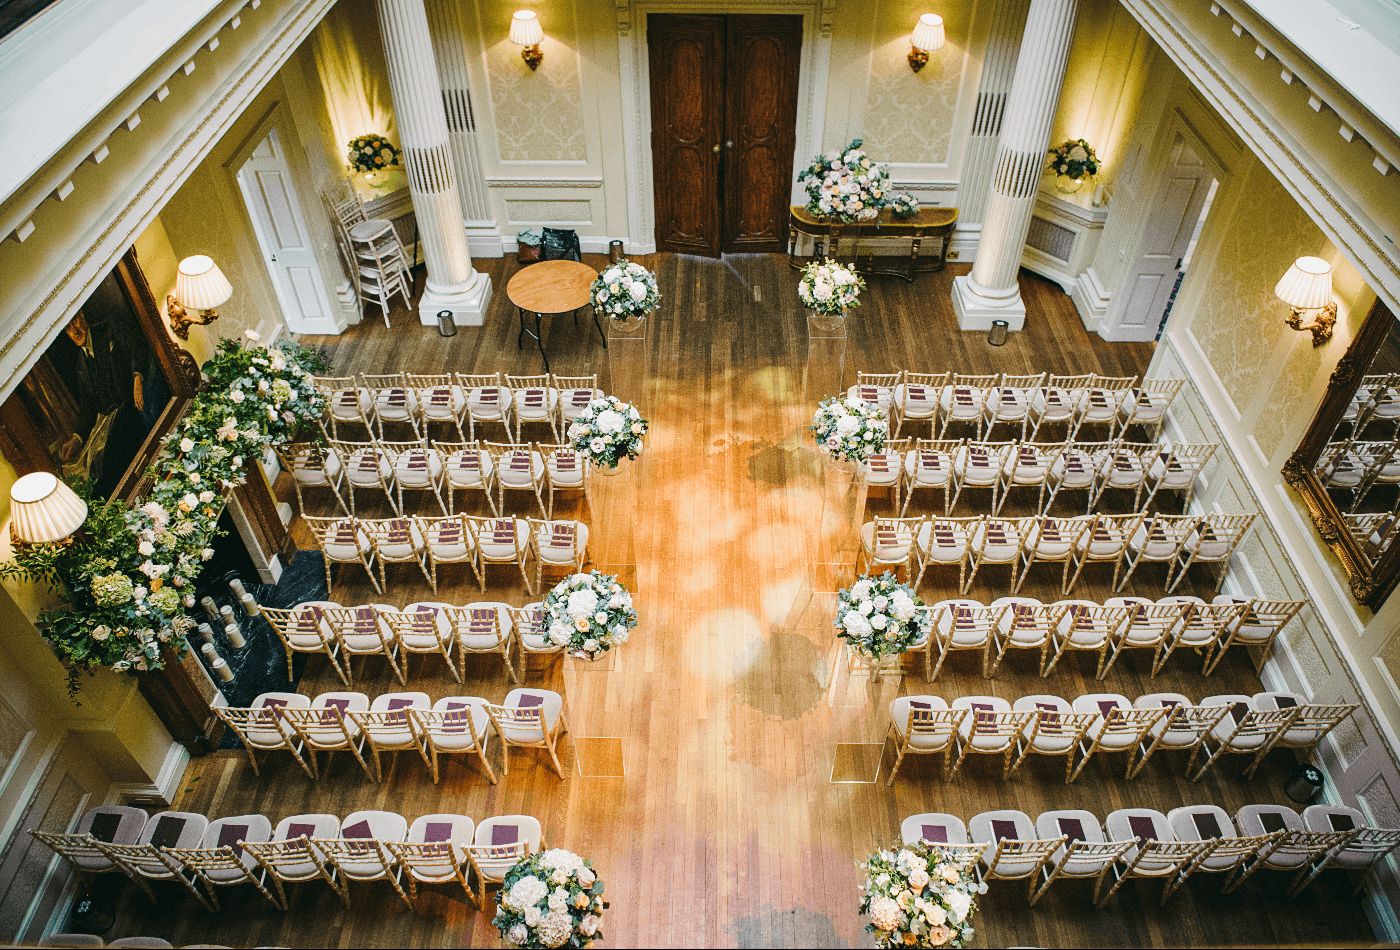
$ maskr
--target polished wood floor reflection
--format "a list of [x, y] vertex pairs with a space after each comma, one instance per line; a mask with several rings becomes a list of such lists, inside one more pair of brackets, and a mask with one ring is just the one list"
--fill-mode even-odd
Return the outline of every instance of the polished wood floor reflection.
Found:
[[[401, 753], [385, 783], [376, 786], [344, 755], [315, 783], [284, 758], [269, 757], [259, 779], [236, 752], [205, 757], [191, 765], [177, 806], [218, 815], [393, 809], [402, 813], [534, 814], [552, 842], [594, 858], [613, 904], [604, 923], [608, 946], [869, 946], [857, 912], [857, 860], [896, 839], [901, 817], [926, 810], [970, 816], [988, 809], [1086, 807], [1101, 816], [1118, 807], [1214, 802], [1231, 811], [1250, 801], [1280, 801], [1291, 758], [1280, 752], [1249, 782], [1231, 762], [1192, 785], [1179, 758], [1161, 754], [1135, 782], [1124, 781], [1119, 760], [1092, 763], [1075, 785], [1064, 786], [1057, 762], [1035, 762], [1004, 782], [995, 763], [973, 761], [951, 782], [940, 781], [931, 762], [913, 761], [887, 789], [890, 749], [881, 750], [890, 700], [899, 693], [996, 694], [1181, 691], [1193, 698], [1260, 688], [1246, 656], [1231, 656], [1210, 679], [1185, 655], [1152, 680], [1145, 657], [1126, 659], [1100, 687], [1087, 660], [1068, 659], [1042, 681], [1031, 657], [1012, 657], [993, 681], [981, 678], [971, 657], [955, 656], [932, 685], [911, 666], [905, 678], [848, 676], [831, 631], [832, 569], [821, 564], [834, 541], [817, 529], [834, 498], [806, 428], [820, 386], [835, 384], [837, 347], [827, 341], [812, 355], [791, 272], [779, 256], [741, 256], [715, 262], [668, 255], [655, 258], [665, 299], [641, 343], [615, 339], [605, 352], [587, 321], [551, 320], [544, 340], [556, 373], [599, 372], [610, 390], [637, 401], [653, 424], [645, 457], [615, 478], [597, 478], [592, 506], [572, 508], [591, 525], [592, 562], [625, 576], [643, 618], [631, 642], [597, 668], [568, 661], [530, 670], [528, 683], [563, 691], [577, 744], [564, 743], [565, 781], [556, 778], [543, 754], [515, 751], [509, 776], [493, 787], [475, 766], [452, 760], [435, 787], [417, 756]], [[1230, 898], [1212, 876], [1193, 880], [1162, 908], [1158, 883], [1130, 883], [1107, 909], [1092, 908], [1086, 883], [1066, 882], [1029, 910], [1021, 884], [994, 882], [977, 921], [979, 946], [1163, 946], [1370, 941], [1371, 932], [1345, 881], [1325, 880], [1296, 899], [1283, 897], [1284, 879], [1264, 873]], [[888, 368], [1129, 373], [1146, 367], [1150, 346], [1106, 344], [1084, 332], [1068, 299], [1054, 285], [1026, 277], [1027, 328], [999, 349], [957, 330], [948, 297], [954, 268], [911, 285], [877, 278], [851, 321], [843, 374]], [[222, 914], [208, 914], [169, 890], [154, 910], [139, 893], [128, 893], [115, 931], [243, 946], [496, 946], [499, 936], [458, 890], [430, 890], [410, 913], [386, 886], [355, 886], [348, 911], [320, 884], [295, 888], [291, 912], [271, 910], [253, 893], [228, 896]], [[497, 291], [486, 326], [445, 339], [402, 312], [388, 331], [374, 317], [339, 339], [319, 339], [339, 371], [540, 371], [538, 353], [516, 347], [516, 316], [501, 291], [514, 263], [485, 262]], [[410, 662], [411, 686], [438, 698], [452, 691], [500, 700], [509, 685], [498, 661], [472, 659], [464, 686], [454, 684], [434, 657]], [[404, 604], [430, 595], [412, 566], [391, 569], [390, 591], [381, 599], [351, 570], [337, 576], [336, 600]], [[398, 688], [382, 662], [357, 662], [355, 687], [373, 693]], [[439, 600], [483, 599], [462, 569], [448, 568]], [[507, 569], [495, 569], [486, 597], [518, 603], [527, 599]], [[313, 659], [301, 686], [306, 693], [339, 687], [327, 666]], [[988, 599], [1006, 592], [1006, 570], [988, 569], [974, 593]], [[1053, 569], [1028, 583], [1025, 593], [1056, 599]], [[1079, 596], [1108, 597], [1107, 573], [1092, 573]], [[931, 576], [922, 593], [930, 600], [953, 594], [947, 576]], [[1162, 573], [1147, 570], [1132, 586], [1159, 595]]]

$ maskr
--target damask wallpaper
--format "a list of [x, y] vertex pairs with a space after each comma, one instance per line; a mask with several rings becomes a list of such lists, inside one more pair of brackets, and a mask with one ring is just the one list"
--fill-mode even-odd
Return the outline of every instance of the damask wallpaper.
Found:
[[541, 48], [545, 59], [533, 73], [521, 59], [521, 48], [508, 42], [506, 35], [515, 4], [484, 4], [482, 11], [488, 80], [495, 121], [495, 137], [500, 160], [507, 162], [583, 161], [587, 158], [583, 119], [578, 34], [573, 3], [557, 1], [536, 6], [546, 36]]

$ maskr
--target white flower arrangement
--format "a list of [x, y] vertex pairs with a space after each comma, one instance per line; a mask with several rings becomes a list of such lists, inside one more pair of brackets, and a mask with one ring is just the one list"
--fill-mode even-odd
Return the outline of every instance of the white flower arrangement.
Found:
[[932, 626], [931, 612], [923, 609], [924, 603], [911, 586], [898, 581], [894, 574], [886, 572], [876, 577], [863, 575], [851, 586], [839, 591], [834, 623], [838, 636], [863, 656], [874, 659], [902, 654], [918, 641], [928, 636]]
[[643, 438], [649, 425], [636, 408], [614, 396], [606, 396], [591, 400], [576, 420], [569, 425], [567, 433], [573, 447], [597, 468], [614, 469], [622, 459], [635, 459], [643, 450]]
[[872, 454], [882, 451], [889, 434], [889, 424], [886, 414], [877, 406], [853, 396], [829, 397], [823, 400], [816, 411], [811, 428], [821, 449], [834, 460], [842, 460], [861, 463]]
[[862, 147], [862, 140], [854, 138], [844, 150], [827, 152], [818, 156], [798, 175], [798, 183], [803, 186], [808, 198], [807, 209], [814, 216], [848, 222], [873, 221], [888, 201], [891, 189], [888, 165], [871, 161]]
[[603, 898], [604, 886], [589, 862], [570, 851], [554, 848], [525, 857], [506, 872], [493, 922], [508, 945], [521, 948], [587, 947], [602, 938], [601, 921], [607, 905]]
[[860, 910], [868, 919], [866, 930], [873, 935], [877, 947], [962, 948], [971, 941], [975, 932], [971, 922], [977, 910], [977, 897], [986, 893], [986, 884], [977, 880], [971, 868], [950, 858], [943, 850], [920, 843], [875, 852], [862, 866], [867, 878], [862, 886]]
[[639, 264], [627, 261], [620, 261], [610, 265], [601, 272], [591, 286], [591, 302], [597, 311], [615, 320], [644, 316], [655, 310], [660, 299], [656, 276]]
[[1101, 163], [1091, 145], [1083, 138], [1065, 141], [1047, 152], [1047, 170], [1074, 180], [1078, 180], [1098, 174]]
[[545, 637], [550, 642], [565, 649], [569, 655], [586, 660], [595, 660], [612, 648], [627, 641], [638, 620], [631, 595], [618, 581], [616, 576], [592, 571], [572, 575], [557, 584], [544, 598]]
[[859, 296], [865, 285], [864, 280], [852, 268], [829, 259], [820, 262], [814, 261], [803, 266], [798, 286], [798, 295], [803, 305], [820, 314], [841, 314], [860, 305]]
[[912, 195], [900, 192], [892, 196], [888, 205], [894, 217], [898, 219], [906, 219], [914, 217], [918, 214], [920, 207], [918, 199]]

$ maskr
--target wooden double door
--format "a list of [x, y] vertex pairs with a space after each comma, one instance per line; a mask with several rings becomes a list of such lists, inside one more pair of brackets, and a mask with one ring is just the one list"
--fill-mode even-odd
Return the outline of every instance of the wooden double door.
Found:
[[785, 249], [794, 160], [798, 79], [803, 19], [794, 15], [736, 15], [649, 14], [647, 19], [652, 119], [652, 149], [657, 249], [712, 256], [725, 252], [765, 252]]

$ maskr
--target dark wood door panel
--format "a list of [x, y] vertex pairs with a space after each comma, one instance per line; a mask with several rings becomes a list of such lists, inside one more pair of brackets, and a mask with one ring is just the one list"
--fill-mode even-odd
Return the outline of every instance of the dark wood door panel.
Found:
[[651, 88], [653, 177], [657, 249], [716, 256], [720, 251], [721, 223], [717, 198], [719, 191], [719, 155], [713, 151], [723, 130], [723, 96], [724, 18], [717, 16], [654, 14], [648, 16], [648, 39]]

